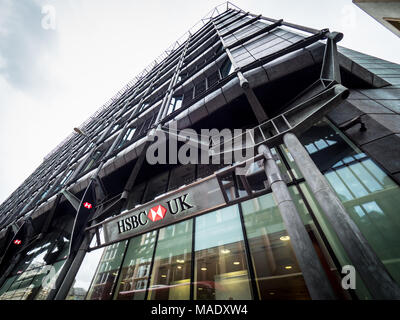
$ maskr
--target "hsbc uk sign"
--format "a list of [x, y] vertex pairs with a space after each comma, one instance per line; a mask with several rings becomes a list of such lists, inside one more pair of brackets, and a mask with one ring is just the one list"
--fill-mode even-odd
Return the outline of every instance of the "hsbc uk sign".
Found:
[[164, 219], [167, 213], [173, 215], [182, 213], [186, 210], [195, 207], [188, 202], [188, 193], [165, 202], [164, 205], [159, 204], [150, 208], [147, 212], [143, 210], [136, 214], [130, 216], [124, 219], [117, 221], [118, 228], [119, 234], [126, 232], [139, 227], [144, 226], [148, 223], [155, 222]]
[[166, 195], [116, 217], [109, 219], [103, 223], [104, 239], [106, 243], [113, 242], [124, 239], [172, 224], [179, 221], [212, 209], [225, 205], [224, 199], [219, 187], [216, 177], [204, 180], [182, 190], [173, 192]]

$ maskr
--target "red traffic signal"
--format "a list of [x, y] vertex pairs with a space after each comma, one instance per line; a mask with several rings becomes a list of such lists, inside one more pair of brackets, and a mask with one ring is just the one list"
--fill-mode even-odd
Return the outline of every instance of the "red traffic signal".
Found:
[[16, 245], [19, 245], [23, 242], [21, 240], [17, 239], [16, 239], [12, 242]]

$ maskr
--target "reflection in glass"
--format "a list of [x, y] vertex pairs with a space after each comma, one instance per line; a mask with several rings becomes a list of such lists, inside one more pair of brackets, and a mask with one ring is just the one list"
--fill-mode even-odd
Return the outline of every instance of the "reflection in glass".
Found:
[[2, 297], [4, 293], [9, 291], [9, 289], [12, 284], [17, 276], [13, 276], [9, 278], [4, 282], [4, 283], [2, 287], [0, 289], [0, 297]]
[[[78, 272], [67, 296], [65, 300], [84, 300], [88, 291], [93, 278], [97, 267], [102, 256], [104, 249], [98, 249], [86, 253], [84, 260], [82, 262]], [[97, 239], [93, 238], [91, 246], [95, 246], [94, 245]]]
[[[342, 202], [348, 213], [395, 280], [400, 284], [400, 216], [397, 211], [400, 206], [400, 187], [370, 159], [356, 147], [339, 131], [327, 121], [322, 121], [311, 128], [299, 138], [318, 167], [322, 171]], [[292, 161], [288, 161], [299, 177], [301, 176], [297, 168]], [[324, 215], [320, 215], [320, 225], [328, 224], [322, 220]], [[290, 154], [283, 148], [286, 157], [290, 159]], [[368, 293], [362, 293], [361, 298], [368, 298]], [[334, 252], [339, 256], [340, 252]], [[332, 247], [336, 246], [331, 242]]]
[[[322, 214], [322, 210], [309, 189], [306, 183], [300, 183], [300, 187], [318, 222], [333, 251], [341, 266], [348, 265], [352, 265], [351, 261], [348, 257], [344, 249], [335, 232], [324, 214]], [[365, 286], [362, 281], [360, 276], [356, 275], [356, 292], [359, 299], [370, 299], [371, 297]]]
[[59, 275], [60, 271], [61, 271], [65, 261], [63, 260], [58, 262], [57, 262], [53, 265], [53, 269], [48, 269], [48, 273], [44, 274], [41, 275], [36, 278], [35, 277], [34, 283], [39, 289], [34, 299], [37, 300], [45, 300], [52, 289], [55, 286], [55, 282]]
[[149, 276], [151, 261], [153, 253], [155, 240], [157, 232], [153, 231], [137, 237], [130, 240], [126, 255], [122, 266], [121, 273], [114, 298], [120, 300], [144, 300]]
[[191, 256], [192, 246], [192, 220], [186, 220], [186, 221], [160, 229], [155, 253], [153, 270], [151, 276], [151, 281], [148, 294], [148, 299], [153, 300], [184, 300], [189, 299], [190, 295]]
[[[310, 299], [309, 294], [296, 258], [293, 251], [290, 238], [286, 231], [282, 218], [271, 193], [261, 197], [249, 200], [242, 203], [243, 213], [250, 250], [253, 263], [257, 286], [258, 291], [261, 299], [286, 299], [297, 300]], [[293, 199], [299, 201], [299, 196], [296, 197], [291, 189]]]
[[[7, 279], [1, 290], [0, 300], [21, 300], [46, 299], [49, 292], [47, 285], [52, 279], [55, 280], [53, 271], [50, 275], [49, 272], [53, 266], [56, 270], [56, 276], [59, 269], [64, 263], [68, 251], [69, 241], [66, 237], [67, 232], [63, 231], [49, 233], [45, 238], [35, 244], [25, 252], [22, 253], [23, 257], [11, 273], [11, 277]], [[44, 288], [41, 287], [43, 283]]]
[[89, 292], [86, 298], [88, 300], [107, 300], [111, 299], [112, 293], [113, 288], [117, 278], [118, 272], [120, 268], [123, 256], [127, 243], [127, 241], [122, 241], [115, 244], [108, 246], [104, 251], [93, 281], [90, 288]]
[[233, 65], [232, 64], [229, 58], [227, 59], [226, 59], [220, 69], [221, 78], [225, 78], [226, 77], [234, 71]]
[[325, 175], [328, 180], [338, 195], [350, 216], [357, 225], [361, 231], [394, 278], [400, 283], [400, 216], [397, 211], [400, 206], [400, 188], [379, 168], [369, 159], [365, 159], [359, 162], [353, 163], [348, 166], [327, 172]]
[[252, 299], [243, 235], [238, 208], [237, 206], [232, 206], [203, 215], [196, 218], [195, 235], [195, 269], [194, 298], [198, 300], [236, 300], [240, 299], [245, 300]]
[[173, 96], [171, 100], [170, 104], [168, 108], [167, 115], [168, 115], [176, 110], [180, 109], [180, 108], [182, 105], [183, 96], [181, 95], [179, 96]]

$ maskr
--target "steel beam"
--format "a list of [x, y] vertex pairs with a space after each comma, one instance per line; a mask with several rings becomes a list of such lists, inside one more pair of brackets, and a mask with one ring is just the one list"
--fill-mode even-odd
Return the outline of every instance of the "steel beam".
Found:
[[239, 80], [240, 85], [251, 107], [253, 112], [256, 117], [258, 122], [260, 123], [269, 119], [265, 111], [254, 92], [252, 88], [250, 88], [248, 80], [245, 78], [241, 69], [237, 64], [231, 52], [222, 36], [213, 20], [212, 23], [225, 51], [235, 70], [237, 76]]
[[[242, 24], [230, 30], [229, 30], [223, 34], [222, 33], [222, 37], [225, 37], [241, 29], [246, 26], [251, 24], [259, 20], [260, 16], [257, 16], [253, 18], [246, 21]], [[224, 28], [226, 27], [224, 26], [223, 26]], [[243, 18], [242, 16], [241, 18]]]
[[74, 208], [76, 210], [78, 210], [80, 205], [81, 200], [80, 200], [74, 195], [69, 191], [65, 189], [64, 188], [61, 192], [69, 202]]
[[[314, 34], [316, 34], [320, 32], [319, 30], [303, 26], [287, 22], [285, 22], [281, 23], [285, 26], [292, 28], [309, 33]], [[274, 23], [278, 21], [278, 20], [266, 17], [261, 15], [260, 18], [261, 19]], [[250, 13], [248, 14], [254, 17], [255, 17], [258, 15]]]
[[268, 32], [282, 25], [283, 19], [281, 19], [274, 23], [275, 24], [268, 25], [265, 27], [243, 38], [242, 38], [231, 44], [226, 48], [231, 49], [232, 49], [256, 37], [260, 35]]
[[87, 252], [87, 248], [89, 247], [92, 236], [92, 234], [87, 233], [78, 251], [73, 260], [69, 263], [68, 268], [65, 269], [65, 277], [59, 277], [59, 286], [55, 286], [59, 288], [56, 293], [56, 291], [51, 292], [47, 298], [47, 300], [65, 300], [74, 281], [77, 273], [79, 270], [85, 256]]
[[340, 68], [338, 58], [337, 46], [336, 43], [340, 41], [343, 37], [342, 33], [332, 32], [327, 34], [327, 41], [325, 49], [322, 68], [320, 77], [322, 81], [334, 81], [337, 83], [341, 83]]

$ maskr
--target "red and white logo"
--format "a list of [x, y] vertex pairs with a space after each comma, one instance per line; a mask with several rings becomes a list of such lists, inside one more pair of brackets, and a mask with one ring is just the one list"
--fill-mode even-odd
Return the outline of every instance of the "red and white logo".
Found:
[[151, 208], [148, 213], [148, 218], [154, 222], [160, 220], [164, 218], [167, 211], [167, 209], [161, 205], [157, 205], [157, 206]]
[[83, 205], [85, 208], [90, 209], [92, 208], [92, 204], [91, 204], [87, 202], [86, 201]]

